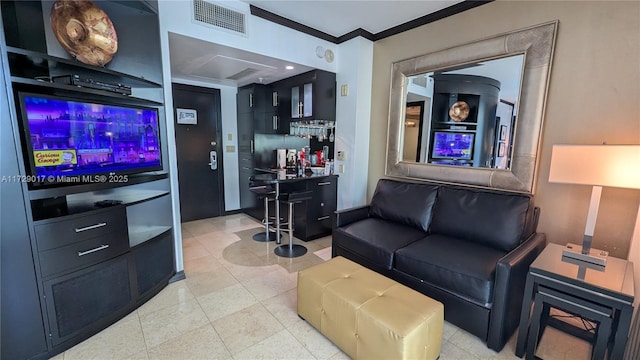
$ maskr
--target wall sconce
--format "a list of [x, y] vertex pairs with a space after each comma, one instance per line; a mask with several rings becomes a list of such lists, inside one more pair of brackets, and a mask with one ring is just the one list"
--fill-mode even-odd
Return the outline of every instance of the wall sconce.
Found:
[[405, 126], [408, 127], [416, 127], [416, 125], [417, 125], [415, 121], [405, 121]]

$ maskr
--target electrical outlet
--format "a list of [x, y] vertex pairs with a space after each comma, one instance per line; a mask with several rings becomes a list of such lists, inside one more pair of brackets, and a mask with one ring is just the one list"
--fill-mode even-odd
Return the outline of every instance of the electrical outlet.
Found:
[[235, 146], [231, 145], [227, 146], [226, 147], [226, 152], [231, 153], [235, 152]]
[[337, 154], [337, 160], [344, 161], [345, 159], [345, 152], [343, 151], [338, 151]]

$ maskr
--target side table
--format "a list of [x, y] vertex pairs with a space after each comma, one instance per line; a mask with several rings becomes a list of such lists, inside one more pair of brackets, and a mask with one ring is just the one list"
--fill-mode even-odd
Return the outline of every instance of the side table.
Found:
[[549, 244], [531, 265], [527, 277], [521, 313], [516, 349], [516, 356], [521, 357], [525, 354], [531, 317], [531, 305], [540, 285], [561, 295], [566, 294], [567, 300], [578, 298], [612, 309], [614, 313], [613, 329], [610, 330], [613, 338], [609, 359], [622, 359], [626, 344], [633, 311], [634, 289], [633, 264], [629, 261], [612, 257], [608, 258], [606, 267], [590, 267], [570, 259], [563, 259], [562, 254], [563, 246], [556, 244]]

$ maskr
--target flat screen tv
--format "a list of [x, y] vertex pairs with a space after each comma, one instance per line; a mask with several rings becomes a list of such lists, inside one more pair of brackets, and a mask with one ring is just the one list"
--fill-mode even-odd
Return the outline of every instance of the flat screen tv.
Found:
[[442, 132], [436, 131], [434, 134], [432, 152], [432, 159], [446, 159], [467, 160], [471, 160], [473, 155], [474, 137], [474, 133], [462, 132]]
[[19, 93], [22, 123], [22, 130], [25, 152], [25, 166], [28, 172], [29, 188], [41, 188], [68, 185], [94, 183], [125, 182], [130, 174], [161, 170], [162, 164], [159, 131], [159, 119], [157, 109], [139, 106], [119, 105], [81, 99], [29, 93]]

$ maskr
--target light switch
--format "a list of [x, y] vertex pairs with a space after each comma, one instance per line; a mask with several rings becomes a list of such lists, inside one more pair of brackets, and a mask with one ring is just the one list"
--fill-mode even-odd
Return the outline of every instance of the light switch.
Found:
[[337, 160], [344, 161], [345, 159], [345, 152], [343, 151], [338, 151], [337, 154]]
[[339, 164], [338, 167], [338, 172], [340, 173], [344, 173], [344, 164]]
[[228, 141], [232, 141], [233, 139], [233, 135], [230, 133], [228, 133], [227, 138]]
[[341, 86], [341, 96], [348, 96], [348, 84], [345, 84]]
[[226, 152], [231, 153], [235, 152], [235, 146], [231, 145], [227, 146], [226, 147]]

